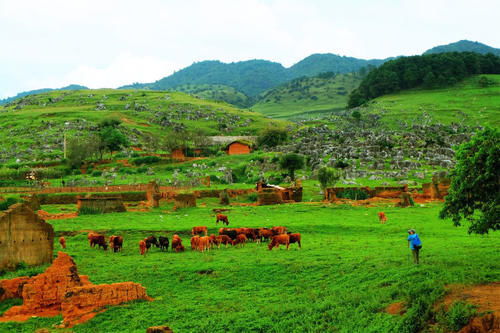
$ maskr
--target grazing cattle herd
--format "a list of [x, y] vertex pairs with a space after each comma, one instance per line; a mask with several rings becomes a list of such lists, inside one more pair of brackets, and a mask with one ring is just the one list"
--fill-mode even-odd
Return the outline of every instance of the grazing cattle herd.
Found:
[[[269, 241], [269, 250], [280, 245], [285, 245], [288, 250], [291, 243], [296, 243], [301, 249], [301, 234], [288, 232], [286, 227], [282, 226], [275, 226], [271, 228], [248, 228], [244, 227], [236, 228], [219, 228], [219, 235], [212, 234], [208, 236], [208, 230], [206, 226], [197, 226], [192, 228], [191, 246], [191, 250], [203, 252], [208, 251], [217, 247], [219, 250], [221, 245], [225, 245], [226, 249], [230, 245], [234, 247], [244, 247], [248, 241], [259, 243], [265, 241]], [[163, 251], [168, 251], [170, 242], [168, 237], [151, 235], [139, 241], [139, 246], [140, 254], [144, 256], [150, 250], [153, 245]], [[108, 247], [105, 236], [91, 231], [88, 235], [89, 245], [93, 249], [96, 245], [106, 251]], [[120, 252], [123, 246], [123, 236], [113, 235], [109, 237], [109, 247], [114, 252]], [[184, 247], [182, 244], [182, 239], [176, 234], [172, 235], [171, 247], [172, 251], [179, 252], [184, 252]], [[65, 237], [60, 237], [59, 242], [63, 248], [66, 248]], [[200, 233], [205, 236], [199, 236]]]

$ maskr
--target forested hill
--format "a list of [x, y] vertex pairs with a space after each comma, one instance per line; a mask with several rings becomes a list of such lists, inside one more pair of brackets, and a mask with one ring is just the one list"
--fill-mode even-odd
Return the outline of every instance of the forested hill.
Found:
[[62, 88], [56, 89], [48, 88], [44, 88], [35, 90], [27, 91], [19, 93], [15, 96], [3, 99], [0, 100], [0, 105], [8, 104], [9, 103], [18, 99], [26, 96], [31, 95], [47, 92], [57, 90], [79, 90], [88, 89], [87, 87], [79, 85], [73, 84]]
[[253, 98], [265, 91], [296, 78], [304, 76], [311, 77], [324, 72], [344, 73], [357, 72], [361, 67], [372, 66], [378, 66], [387, 60], [366, 60], [330, 54], [313, 54], [289, 68], [284, 67], [278, 63], [262, 60], [254, 60], [229, 63], [223, 63], [219, 61], [206, 61], [195, 63], [171, 75], [153, 83], [145, 84], [135, 83], [120, 88], [133, 89], [172, 90], [188, 84], [195, 85], [201, 85], [205, 84], [229, 86]]
[[357, 72], [361, 67], [374, 66], [378, 66], [382, 64], [386, 61], [393, 58], [367, 60], [350, 57], [341, 56], [329, 53], [325, 54], [314, 54], [305, 58], [288, 69], [292, 77], [296, 78], [304, 76], [312, 77], [321, 73], [331, 72], [336, 73], [346, 73]]
[[[428, 54], [420, 56], [402, 57], [385, 63], [379, 67], [373, 70], [364, 78], [359, 87], [350, 93], [347, 107], [351, 108], [359, 106], [374, 98], [402, 90], [420, 87], [427, 88], [436, 88], [450, 86], [472, 75], [479, 74], [500, 74], [500, 58], [490, 53], [486, 55], [470, 52], [455, 52], [449, 53]], [[490, 83], [486, 81], [482, 83], [486, 86]]]
[[474, 42], [466, 40], [462, 40], [457, 42], [439, 46], [434, 47], [424, 52], [424, 54], [429, 54], [449, 52], [474, 52], [482, 54], [486, 54], [491, 53], [495, 55], [500, 56], [500, 49], [491, 47], [487, 45], [478, 42]]

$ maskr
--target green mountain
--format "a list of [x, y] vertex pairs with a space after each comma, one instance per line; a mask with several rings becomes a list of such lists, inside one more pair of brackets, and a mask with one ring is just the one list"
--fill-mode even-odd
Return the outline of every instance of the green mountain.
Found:
[[382, 64], [386, 61], [393, 58], [389, 58], [381, 60], [377, 59], [369, 60], [359, 59], [351, 57], [340, 56], [334, 54], [328, 53], [326, 54], [314, 54], [305, 58], [288, 69], [288, 70], [293, 78], [304, 76], [314, 76], [324, 72], [344, 73], [357, 72], [361, 67], [374, 66], [378, 66]]
[[475, 42], [467, 40], [462, 40], [457, 42], [448, 44], [434, 47], [424, 52], [423, 54], [428, 54], [448, 52], [473, 52], [483, 54], [491, 53], [495, 55], [500, 56], [500, 49], [491, 47], [487, 45], [483, 44], [479, 42]]
[[348, 94], [358, 86], [362, 79], [360, 75], [356, 74], [341, 74], [337, 75], [331, 72], [327, 72], [313, 77], [302, 77], [293, 80], [276, 88], [270, 90], [260, 95], [260, 100], [250, 109], [274, 118], [301, 119], [306, 119], [321, 114], [345, 109], [347, 101]]
[[49, 88], [45, 88], [34, 90], [19, 93], [15, 96], [7, 98], [0, 100], [0, 105], [3, 105], [11, 102], [17, 99], [30, 95], [42, 93], [57, 90], [75, 90], [88, 89], [87, 87], [79, 85], [73, 84], [62, 88], [56, 89]]
[[187, 85], [178, 86], [172, 89], [173, 91], [177, 91], [186, 93], [194, 96], [198, 98], [220, 102], [225, 102], [234, 105], [238, 107], [247, 108], [251, 106], [254, 103], [255, 99], [247, 96], [241, 92], [229, 86], [222, 85], [202, 84], [198, 85], [194, 84], [185, 84]]

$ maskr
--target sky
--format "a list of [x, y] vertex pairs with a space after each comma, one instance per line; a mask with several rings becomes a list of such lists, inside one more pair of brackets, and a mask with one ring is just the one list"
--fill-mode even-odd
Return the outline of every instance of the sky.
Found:
[[0, 0], [0, 98], [12, 96], [22, 91], [43, 88], [57, 88], [70, 84], [79, 84], [94, 88], [113, 88], [135, 82], [153, 82], [198, 61], [213, 60], [232, 62], [253, 59], [263, 59], [278, 62], [287, 67], [314, 53], [330, 53], [367, 59], [420, 54], [430, 48], [464, 39], [481, 42], [500, 49], [500, 2], [496, 0], [376, 0], [301, 0], [140, 0], [88, 0], [82, 1], [60, 0]]

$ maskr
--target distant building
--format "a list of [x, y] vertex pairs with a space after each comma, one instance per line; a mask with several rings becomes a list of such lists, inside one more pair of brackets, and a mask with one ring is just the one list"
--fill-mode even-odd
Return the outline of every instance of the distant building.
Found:
[[228, 155], [249, 154], [251, 151], [251, 144], [249, 143], [244, 142], [240, 141], [235, 141], [227, 145], [225, 150]]
[[184, 160], [185, 158], [185, 156], [182, 148], [178, 148], [174, 150], [173, 149], [171, 156], [172, 159], [177, 160]]

